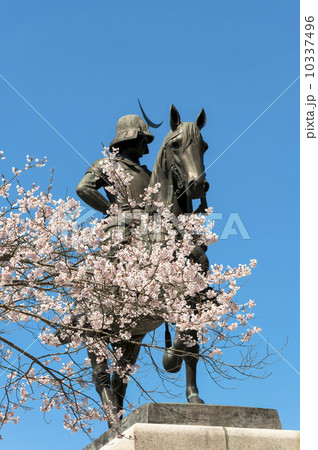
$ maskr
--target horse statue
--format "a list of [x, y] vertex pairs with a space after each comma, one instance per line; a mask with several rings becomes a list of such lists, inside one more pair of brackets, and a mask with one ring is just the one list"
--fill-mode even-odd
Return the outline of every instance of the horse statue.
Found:
[[[192, 199], [201, 199], [201, 206], [194, 212], [203, 212], [206, 205], [205, 195], [209, 187], [205, 177], [203, 156], [208, 147], [201, 135], [200, 131], [206, 123], [206, 116], [203, 108], [194, 123], [181, 121], [179, 113], [173, 104], [170, 110], [170, 123], [171, 129], [165, 139], [156, 159], [151, 177], [149, 186], [153, 187], [158, 182], [161, 186], [157, 194], [153, 194], [153, 201], [162, 202], [166, 205], [171, 205], [171, 211], [176, 217], [181, 214], [193, 212]], [[189, 403], [205, 403], [199, 396], [196, 380], [196, 369], [198, 358], [199, 345], [187, 347], [183, 338], [186, 333], [177, 330], [172, 346], [167, 324], [166, 325], [166, 350], [163, 357], [163, 365], [166, 370], [173, 373], [179, 371], [184, 360], [186, 368], [186, 396]], [[115, 414], [122, 410], [127, 385], [116, 372], [110, 377], [107, 368], [107, 361], [98, 364], [95, 354], [89, 353], [93, 370], [93, 379], [97, 391], [104, 404], [112, 402]], [[135, 364], [140, 350], [140, 344], [147, 332], [154, 330], [163, 324], [163, 320], [154, 319], [136, 326], [132, 333], [131, 342], [125, 341], [113, 344], [113, 348], [121, 348], [122, 355], [117, 365]], [[209, 270], [209, 261], [203, 248], [196, 246], [190, 256], [193, 261], [199, 263], [204, 271]], [[195, 333], [191, 331], [190, 335], [195, 338]]]

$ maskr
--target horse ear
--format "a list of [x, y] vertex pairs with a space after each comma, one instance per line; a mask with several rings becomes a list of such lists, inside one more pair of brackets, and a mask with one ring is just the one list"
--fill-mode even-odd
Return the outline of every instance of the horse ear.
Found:
[[201, 129], [205, 126], [206, 122], [206, 115], [204, 109], [202, 108], [200, 113], [195, 122], [199, 129]]
[[176, 107], [172, 104], [170, 110], [170, 124], [172, 131], [175, 131], [178, 126], [180, 123], [181, 122], [180, 115]]

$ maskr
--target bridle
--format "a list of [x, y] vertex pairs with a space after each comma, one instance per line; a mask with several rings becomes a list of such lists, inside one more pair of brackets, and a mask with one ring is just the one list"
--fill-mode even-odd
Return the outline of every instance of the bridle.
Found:
[[184, 193], [186, 188], [186, 183], [183, 177], [182, 176], [180, 171], [178, 167], [175, 163], [172, 163], [171, 166], [171, 171], [175, 177], [176, 183], [176, 188], [175, 193], [177, 196], [178, 197]]
[[[186, 181], [183, 177], [177, 164], [173, 162], [173, 163], [170, 164], [170, 169], [172, 173], [174, 176], [174, 180], [176, 183], [176, 187], [175, 192], [177, 199], [186, 192]], [[205, 191], [200, 199], [200, 204], [196, 211], [201, 212], [202, 208], [203, 210], [207, 208], [206, 196]], [[190, 145], [192, 140], [190, 140], [190, 141], [186, 147], [182, 149], [182, 151], [186, 150], [186, 148]], [[165, 144], [165, 149], [167, 152], [167, 147]], [[169, 153], [171, 153], [171, 151], [169, 148]], [[177, 136], [173, 136], [174, 139]], [[172, 160], [172, 155], [170, 157]]]

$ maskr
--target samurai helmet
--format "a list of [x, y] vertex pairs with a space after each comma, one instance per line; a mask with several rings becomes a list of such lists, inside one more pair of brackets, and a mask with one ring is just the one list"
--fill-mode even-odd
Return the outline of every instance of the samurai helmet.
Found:
[[136, 115], [127, 115], [120, 118], [117, 123], [116, 131], [116, 135], [109, 145], [110, 148], [114, 147], [121, 142], [133, 140], [137, 139], [139, 135], [144, 135], [147, 139], [147, 144], [153, 141], [154, 137], [149, 130], [148, 126], [140, 116]]

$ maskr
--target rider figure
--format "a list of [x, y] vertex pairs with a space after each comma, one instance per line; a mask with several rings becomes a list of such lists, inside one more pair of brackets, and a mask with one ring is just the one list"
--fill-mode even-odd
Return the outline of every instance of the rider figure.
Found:
[[[128, 115], [122, 117], [118, 120], [115, 137], [109, 144], [110, 151], [118, 149], [118, 153], [115, 157], [115, 159], [121, 169], [133, 176], [133, 179], [129, 186], [129, 193], [131, 198], [137, 202], [137, 209], [140, 195], [144, 194], [144, 189], [148, 187], [151, 173], [145, 165], [140, 165], [139, 159], [145, 154], [149, 153], [148, 144], [152, 142], [154, 138], [143, 119], [137, 115]], [[111, 203], [118, 203], [115, 195], [111, 194], [107, 189], [109, 183], [106, 175], [102, 172], [101, 163], [104, 157], [94, 162], [89, 168], [77, 187], [76, 192], [83, 201], [91, 207], [106, 215]], [[121, 410], [127, 386], [121, 379], [118, 374], [114, 373], [111, 378], [107, 370], [107, 360], [100, 363], [97, 362], [96, 355], [92, 352], [88, 352], [90, 357], [93, 370], [93, 379], [96, 389], [104, 404], [111, 402], [117, 411]], [[128, 342], [121, 342], [121, 347], [126, 359], [122, 362], [134, 364], [137, 358], [140, 347]], [[120, 209], [124, 211], [130, 207], [124, 204], [120, 204]], [[107, 198], [98, 191], [102, 187], [104, 188]], [[105, 230], [109, 229], [116, 224], [116, 219], [113, 224], [108, 225]], [[139, 340], [137, 335], [134, 340]]]
[[[145, 154], [149, 153], [148, 144], [152, 142], [154, 137], [150, 132], [148, 127], [141, 117], [137, 115], [126, 115], [119, 119], [117, 125], [115, 138], [111, 141], [109, 146], [110, 150], [119, 149], [119, 151], [115, 158], [121, 168], [133, 176], [133, 180], [129, 187], [131, 199], [138, 200], [140, 195], [144, 193], [144, 189], [148, 187], [151, 173], [145, 165], [140, 165], [139, 159]], [[116, 197], [107, 190], [108, 181], [101, 169], [102, 158], [95, 161], [89, 168], [77, 187], [76, 192], [83, 201], [91, 207], [105, 214], [108, 210], [111, 203], [116, 203]], [[102, 187], [104, 187], [107, 198], [98, 191]], [[121, 209], [125, 209], [126, 205], [121, 205]]]

